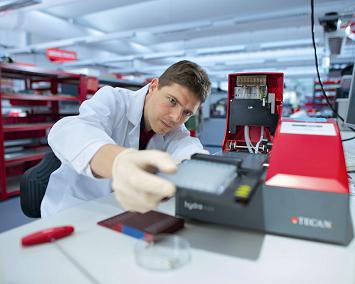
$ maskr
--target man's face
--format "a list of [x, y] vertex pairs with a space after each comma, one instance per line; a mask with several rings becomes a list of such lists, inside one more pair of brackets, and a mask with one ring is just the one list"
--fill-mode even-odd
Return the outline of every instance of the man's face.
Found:
[[158, 134], [163, 135], [178, 127], [187, 121], [197, 110], [201, 102], [193, 93], [184, 86], [174, 83], [172, 85], [163, 87], [158, 90], [158, 79], [154, 79], [151, 83], [145, 101], [144, 111], [145, 125], [146, 129], [150, 130], [151, 129]]

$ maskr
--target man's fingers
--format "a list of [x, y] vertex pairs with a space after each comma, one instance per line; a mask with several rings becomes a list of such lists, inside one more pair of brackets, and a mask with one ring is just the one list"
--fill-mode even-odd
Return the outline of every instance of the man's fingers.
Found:
[[141, 207], [143, 211], [148, 211], [153, 209], [156, 207], [163, 197], [159, 191], [159, 195], [149, 193], [146, 190], [146, 188], [142, 190], [135, 187], [135, 184], [132, 185], [127, 179], [122, 178], [113, 183], [113, 187], [116, 197], [119, 201], [122, 207], [126, 209], [133, 210], [133, 209], [140, 213], [142, 211], [136, 209]]
[[126, 194], [116, 194], [120, 203], [123, 208], [130, 211], [134, 211], [138, 212], [143, 213], [147, 212], [157, 207], [159, 202], [160, 201], [158, 197], [153, 195], [142, 193], [144, 192], [137, 192], [133, 190]]
[[147, 150], [145, 151], [140, 151], [139, 154], [139, 158], [138, 165], [142, 167], [154, 167], [158, 169], [160, 171], [167, 173], [172, 173], [176, 171], [177, 167], [177, 165], [170, 155], [164, 152], [155, 150]]
[[112, 186], [115, 192], [116, 198], [124, 209], [143, 213], [156, 208], [159, 203], [163, 198], [173, 196], [175, 193], [175, 186], [170, 182], [149, 172], [150, 169], [157, 169], [162, 172], [168, 173], [175, 172], [177, 167], [175, 162], [169, 154], [155, 150], [140, 151], [132, 150], [126, 150], [117, 156], [114, 161], [112, 171], [112, 175], [113, 179]]
[[125, 170], [129, 171], [132, 175], [128, 175], [126, 180], [129, 185], [137, 191], [141, 191], [143, 193], [148, 193], [156, 195], [163, 197], [170, 197], [174, 195], [176, 190], [174, 185], [170, 182], [160, 177], [147, 172], [137, 166], [132, 165]]
[[123, 199], [119, 201], [123, 209], [129, 211], [143, 213], [145, 213], [153, 209], [154, 208], [146, 205], [148, 204], [141, 204], [135, 201], [133, 201], [130, 199]]

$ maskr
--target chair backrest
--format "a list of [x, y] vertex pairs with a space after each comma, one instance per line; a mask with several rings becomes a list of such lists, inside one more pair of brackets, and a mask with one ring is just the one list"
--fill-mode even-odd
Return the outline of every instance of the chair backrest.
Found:
[[22, 175], [20, 183], [20, 195], [21, 207], [24, 214], [29, 217], [36, 218], [41, 217], [40, 209], [42, 200], [46, 191], [47, 186], [51, 173], [60, 167], [61, 163], [59, 159], [55, 155], [52, 151], [44, 156], [40, 163], [33, 167], [29, 169]]

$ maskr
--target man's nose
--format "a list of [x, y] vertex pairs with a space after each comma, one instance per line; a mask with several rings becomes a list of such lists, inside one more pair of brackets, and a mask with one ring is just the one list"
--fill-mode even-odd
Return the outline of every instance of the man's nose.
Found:
[[182, 115], [182, 111], [181, 107], [177, 106], [179, 107], [173, 108], [175, 109], [171, 112], [171, 116], [170, 116], [173, 122], [176, 123], [180, 122]]

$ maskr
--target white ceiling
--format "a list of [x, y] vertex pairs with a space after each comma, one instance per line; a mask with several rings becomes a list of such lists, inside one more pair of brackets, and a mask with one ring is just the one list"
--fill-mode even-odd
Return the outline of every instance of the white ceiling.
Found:
[[[134, 0], [44, 0], [42, 3], [17, 10], [0, 13], [0, 52], [8, 54], [23, 61], [36, 58], [38, 64], [44, 64], [45, 58], [38, 62], [39, 55], [43, 55], [46, 47], [58, 47], [77, 51], [79, 60], [72, 63], [66, 63], [55, 67], [69, 69], [88, 68], [151, 77], [158, 75], [170, 64], [181, 59], [189, 59], [201, 64], [215, 81], [224, 80], [228, 72], [263, 70], [284, 71], [288, 77], [315, 76], [314, 57], [312, 48], [310, 19], [311, 15], [310, 0], [275, 0], [271, 1], [249, 0], [158, 0], [154, 1]], [[323, 29], [319, 24], [318, 18], [326, 13], [335, 11], [342, 14], [355, 14], [355, 4], [354, 0], [315, 0], [315, 33], [319, 57], [328, 56]], [[354, 42], [347, 39], [340, 56], [332, 57], [330, 61], [343, 64], [355, 61]], [[322, 67], [321, 72], [327, 70]]]

